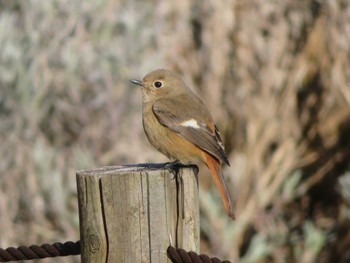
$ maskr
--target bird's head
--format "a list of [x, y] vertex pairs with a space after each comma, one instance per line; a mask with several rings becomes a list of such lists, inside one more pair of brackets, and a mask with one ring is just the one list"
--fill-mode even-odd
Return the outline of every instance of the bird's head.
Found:
[[152, 101], [163, 98], [175, 95], [185, 91], [187, 87], [181, 77], [174, 73], [170, 71], [163, 69], [158, 69], [151, 72], [144, 77], [142, 81], [138, 80], [129, 80], [134, 84], [141, 86], [143, 91], [143, 98], [145, 102]]

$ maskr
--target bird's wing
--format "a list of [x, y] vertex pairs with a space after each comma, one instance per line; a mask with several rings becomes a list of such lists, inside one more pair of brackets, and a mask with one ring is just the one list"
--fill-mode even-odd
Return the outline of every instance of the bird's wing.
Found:
[[196, 98], [181, 97], [181, 101], [189, 100], [186, 104], [186, 108], [179, 107], [179, 100], [173, 99], [165, 99], [155, 102], [152, 109], [159, 122], [164, 126], [175, 132], [195, 145], [220, 160], [229, 165], [226, 152], [225, 152], [220, 134], [211, 117], [209, 112], [200, 100]]

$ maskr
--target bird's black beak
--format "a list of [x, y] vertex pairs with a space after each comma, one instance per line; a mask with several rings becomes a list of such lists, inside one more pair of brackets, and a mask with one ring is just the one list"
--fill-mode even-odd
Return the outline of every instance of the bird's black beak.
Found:
[[130, 82], [132, 82], [134, 84], [141, 86], [143, 86], [143, 82], [139, 80], [130, 80]]

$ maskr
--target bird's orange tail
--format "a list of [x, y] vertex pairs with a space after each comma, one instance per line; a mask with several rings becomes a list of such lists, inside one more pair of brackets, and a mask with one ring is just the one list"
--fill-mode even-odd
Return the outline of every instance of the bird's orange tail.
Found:
[[221, 196], [223, 202], [227, 213], [229, 217], [235, 220], [231, 198], [227, 186], [223, 177], [221, 166], [220, 162], [210, 155], [206, 153], [206, 163], [211, 172], [213, 176], [217, 186], [219, 189]]

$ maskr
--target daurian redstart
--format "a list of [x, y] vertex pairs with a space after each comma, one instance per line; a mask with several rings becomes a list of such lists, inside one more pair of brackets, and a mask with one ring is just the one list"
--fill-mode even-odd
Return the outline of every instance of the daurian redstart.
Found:
[[146, 75], [142, 81], [136, 80], [131, 80], [131, 82], [142, 87], [143, 95], [143, 127], [150, 143], [158, 150], [169, 158], [174, 159], [184, 164], [200, 161], [204, 162], [210, 170], [220, 191], [221, 195], [227, 214], [233, 219], [235, 219], [230, 195], [226, 184], [223, 177], [221, 163], [229, 164], [219, 131], [215, 125], [212, 117], [204, 103], [190, 90], [181, 78], [181, 77], [170, 71], [162, 69], [158, 69]]

